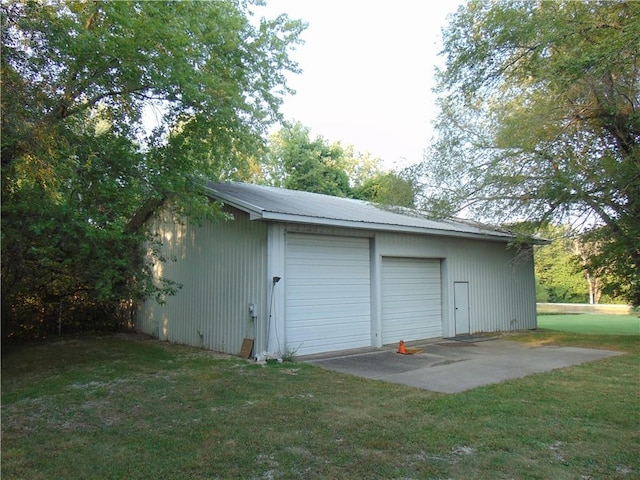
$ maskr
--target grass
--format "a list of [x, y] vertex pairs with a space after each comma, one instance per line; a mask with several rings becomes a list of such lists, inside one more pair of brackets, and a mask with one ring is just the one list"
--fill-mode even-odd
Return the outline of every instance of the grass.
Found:
[[640, 317], [633, 315], [615, 315], [593, 314], [580, 314], [576, 315], [538, 315], [538, 327], [546, 329], [586, 334], [613, 335], [640, 335]]
[[413, 478], [428, 479], [568, 479], [595, 478], [628, 479], [640, 477], [638, 404], [640, 347], [637, 337], [544, 331], [509, 335], [510, 339], [536, 344], [576, 345], [621, 350], [629, 354], [450, 395], [442, 394], [330, 372], [305, 363], [258, 364], [202, 350], [124, 336], [73, 339], [3, 350], [2, 373], [2, 479], [137, 479], [160, 478], [183, 479]]

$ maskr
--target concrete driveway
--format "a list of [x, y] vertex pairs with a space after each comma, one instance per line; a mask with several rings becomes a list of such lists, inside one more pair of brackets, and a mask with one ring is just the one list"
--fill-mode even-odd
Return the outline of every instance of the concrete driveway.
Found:
[[301, 360], [327, 369], [367, 378], [387, 381], [444, 393], [457, 393], [484, 385], [497, 383], [507, 380], [624, 354], [620, 352], [572, 347], [534, 346], [508, 340], [479, 338], [463, 341], [442, 339], [416, 344], [406, 345], [422, 349], [421, 353], [410, 355], [403, 355], [396, 353], [397, 347], [355, 352], [335, 356], [309, 357]]

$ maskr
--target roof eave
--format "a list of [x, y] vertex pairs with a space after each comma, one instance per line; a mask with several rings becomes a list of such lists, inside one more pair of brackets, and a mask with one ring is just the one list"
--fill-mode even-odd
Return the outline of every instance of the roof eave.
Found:
[[307, 216], [303, 216], [279, 213], [275, 212], [263, 211], [260, 219], [266, 221], [276, 221], [288, 223], [307, 224], [326, 226], [349, 228], [353, 228], [365, 230], [393, 232], [398, 232], [461, 238], [490, 240], [495, 241], [509, 242], [515, 240], [515, 236], [504, 233], [498, 233], [494, 234], [486, 232], [464, 232], [449, 230], [403, 225], [353, 221], [345, 220], [339, 220]]

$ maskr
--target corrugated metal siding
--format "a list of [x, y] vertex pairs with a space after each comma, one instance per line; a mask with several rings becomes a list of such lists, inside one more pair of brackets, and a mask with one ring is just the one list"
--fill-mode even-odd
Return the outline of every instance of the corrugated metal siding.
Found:
[[535, 289], [532, 257], [517, 255], [514, 251], [506, 250], [503, 245], [490, 243], [482, 249], [484, 261], [472, 263], [467, 258], [467, 265], [453, 264], [452, 273], [455, 280], [464, 281], [463, 275], [469, 275], [470, 332], [497, 331], [504, 331], [533, 328], [536, 326]]
[[377, 253], [382, 256], [409, 256], [442, 259], [444, 327], [443, 335], [454, 335], [453, 298], [453, 283], [457, 281], [469, 282], [470, 324], [471, 332], [505, 331], [536, 328], [535, 286], [533, 271], [533, 257], [507, 248], [506, 244], [499, 242], [481, 241], [402, 234], [398, 235], [382, 233], [376, 236]]
[[[258, 353], [266, 347], [266, 327], [269, 322], [267, 295], [271, 293], [272, 276], [283, 277], [275, 289], [274, 302], [276, 310], [271, 326], [268, 349], [273, 351], [273, 337], [288, 340], [285, 322], [289, 314], [285, 306], [291, 271], [286, 264], [285, 233], [287, 229], [303, 230], [323, 235], [335, 232], [335, 228], [321, 230], [317, 227], [270, 225], [271, 248], [267, 253], [267, 223], [249, 220], [248, 214], [230, 208], [236, 220], [198, 226], [175, 224], [167, 213], [151, 225], [165, 243], [164, 257], [176, 259], [156, 266], [156, 275], [167, 277], [183, 284], [183, 288], [162, 306], [151, 300], [141, 304], [137, 321], [138, 328], [162, 339], [199, 346], [229, 353], [238, 353], [243, 337], [253, 337], [255, 325], [248, 312], [248, 303], [253, 302], [258, 305]], [[370, 269], [368, 289], [370, 293], [369, 303], [357, 311], [366, 314], [370, 323], [369, 340], [361, 343], [379, 346], [382, 339], [381, 263], [383, 257], [402, 257], [439, 259], [441, 270], [441, 293], [444, 336], [454, 335], [453, 282], [469, 282], [470, 330], [474, 332], [536, 328], [535, 288], [532, 257], [507, 250], [506, 243], [408, 234], [347, 230], [343, 232], [375, 237], [362, 239], [363, 259]], [[303, 235], [290, 231], [287, 235]], [[370, 259], [368, 247], [371, 242]]]
[[248, 215], [235, 209], [226, 209], [234, 215], [234, 220], [215, 222], [206, 222], [201, 226], [173, 222], [168, 211], [152, 223], [151, 227], [163, 241], [163, 255], [169, 260], [155, 267], [156, 278], [165, 277], [182, 284], [182, 289], [174, 296], [166, 297], [166, 305], [160, 305], [154, 300], [148, 300], [140, 306], [136, 328], [164, 340], [203, 347], [227, 353], [239, 353], [243, 338], [254, 337], [255, 322], [248, 313], [248, 303], [256, 303], [258, 307], [258, 323], [264, 322], [266, 317], [266, 224], [249, 221]]

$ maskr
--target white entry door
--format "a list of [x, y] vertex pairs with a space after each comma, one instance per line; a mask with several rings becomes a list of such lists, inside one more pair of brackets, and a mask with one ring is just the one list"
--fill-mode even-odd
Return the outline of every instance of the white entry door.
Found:
[[455, 334], [458, 335], [470, 333], [469, 295], [469, 286], [468, 282], [454, 282], [454, 295], [455, 317]]

